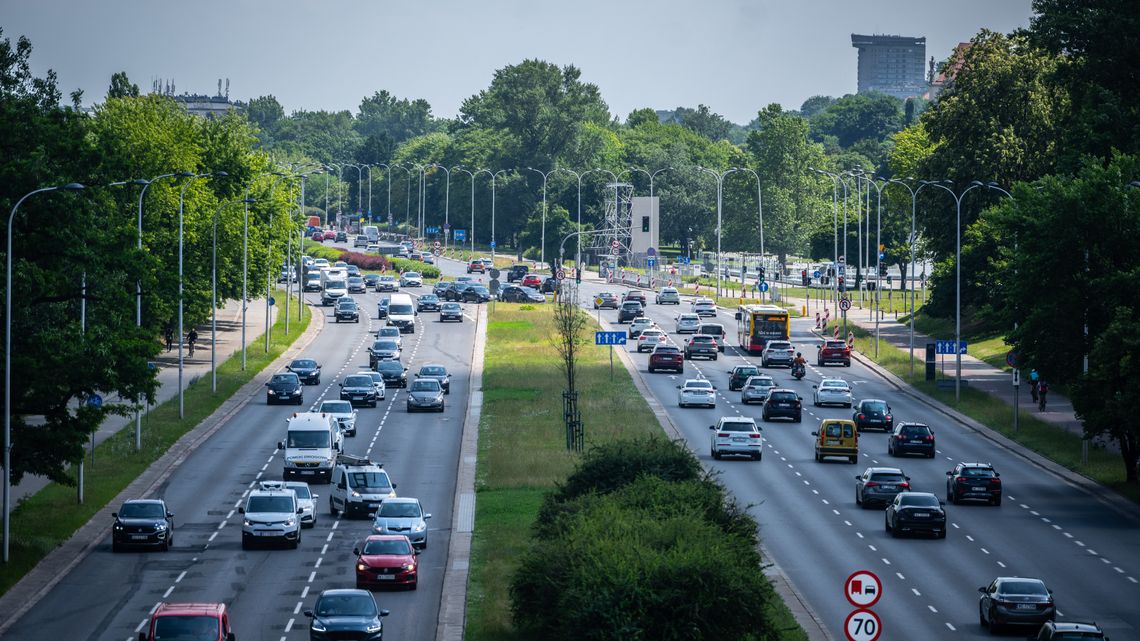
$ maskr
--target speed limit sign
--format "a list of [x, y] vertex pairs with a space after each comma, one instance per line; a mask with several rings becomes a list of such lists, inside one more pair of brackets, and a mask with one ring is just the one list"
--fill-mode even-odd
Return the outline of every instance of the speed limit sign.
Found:
[[435, 241], [434, 243], [434, 247], [437, 249], [441, 247], [441, 243], [439, 241]]
[[617, 246], [613, 246], [611, 250], [611, 254], [614, 255], [618, 255], [619, 253], [619, 249]]
[[559, 271], [558, 269], [556, 276], [558, 280], [562, 280], [565, 279], [565, 271], [560, 269]]
[[877, 641], [880, 637], [882, 631], [881, 620], [873, 611], [865, 609], [857, 609], [849, 614], [844, 625], [845, 634], [847, 641]]
[[621, 243], [617, 240], [616, 239], [611, 242], [611, 247], [615, 248], [615, 249], [620, 247]]

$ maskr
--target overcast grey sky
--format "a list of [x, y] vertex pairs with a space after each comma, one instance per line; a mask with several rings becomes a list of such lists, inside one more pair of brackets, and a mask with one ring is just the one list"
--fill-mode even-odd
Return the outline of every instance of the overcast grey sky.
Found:
[[195, 0], [0, 0], [0, 24], [6, 38], [30, 37], [36, 74], [55, 69], [64, 94], [83, 88], [86, 104], [103, 100], [112, 72], [123, 71], [146, 92], [154, 78], [173, 79], [179, 92], [215, 94], [219, 78], [230, 78], [230, 98], [243, 99], [274, 94], [288, 112], [299, 109], [357, 110], [361, 98], [383, 88], [400, 97], [428, 99], [436, 116], [454, 117], [465, 98], [487, 87], [495, 70], [531, 57], [580, 68], [585, 81], [597, 84], [612, 113], [624, 119], [632, 109], [706, 105], [735, 122], [747, 123], [763, 105], [776, 102], [795, 109], [810, 95], [841, 95], [856, 91], [856, 51], [849, 42], [853, 32], [927, 37], [927, 58], [945, 59], [954, 45], [984, 28], [1005, 32], [1028, 25], [1031, 0], [579, 0], [573, 3], [544, 0], [403, 0]]

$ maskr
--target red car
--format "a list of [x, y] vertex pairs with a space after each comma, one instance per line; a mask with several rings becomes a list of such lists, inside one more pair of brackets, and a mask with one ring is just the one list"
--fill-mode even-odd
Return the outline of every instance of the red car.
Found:
[[325, 241], [330, 241], [335, 240], [336, 236], [336, 232], [332, 230], [328, 230], [324, 232], [323, 239]]
[[472, 260], [467, 267], [467, 273], [469, 274], [477, 272], [478, 273], [485, 273], [485, 266], [481, 259], [476, 260]]
[[235, 637], [232, 631], [226, 605], [221, 603], [160, 603], [154, 611], [144, 630], [139, 633], [139, 641], [156, 641], [160, 639], [179, 638], [192, 638], [207, 641], [233, 641]]
[[649, 374], [662, 369], [674, 370], [679, 373], [683, 373], [684, 367], [684, 362], [683, 355], [680, 349], [674, 345], [662, 344], [658, 344], [655, 348], [649, 358], [648, 367]]
[[528, 274], [522, 278], [521, 285], [524, 287], [529, 287], [537, 289], [541, 287], [543, 281], [542, 277], [536, 274]]
[[851, 349], [844, 340], [838, 339], [828, 339], [819, 346], [817, 357], [817, 366], [821, 367], [829, 363], [840, 363], [847, 367], [851, 367]]
[[418, 582], [418, 560], [419, 550], [414, 549], [410, 540], [405, 534], [394, 535], [370, 535], [364, 540], [362, 548], [354, 548], [353, 553], [358, 556], [355, 567], [357, 588], [371, 588], [390, 585], [401, 585], [416, 589]]

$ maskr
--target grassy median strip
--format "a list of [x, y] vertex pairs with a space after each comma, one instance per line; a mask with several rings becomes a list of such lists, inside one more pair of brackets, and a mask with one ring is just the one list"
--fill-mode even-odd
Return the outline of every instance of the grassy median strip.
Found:
[[[134, 427], [127, 426], [97, 446], [93, 457], [88, 453], [85, 468], [85, 502], [78, 504], [76, 487], [53, 483], [20, 502], [14, 509], [11, 520], [10, 562], [0, 567], [0, 594], [4, 593], [50, 552], [64, 542], [169, 449], [180, 438], [195, 427], [288, 348], [308, 326], [311, 319], [309, 307], [303, 306], [302, 321], [296, 321], [295, 307], [291, 306], [290, 332], [286, 335], [284, 314], [279, 316], [272, 329], [269, 352], [265, 353], [263, 336], [253, 340], [247, 352], [247, 369], [242, 372], [240, 351], [218, 365], [217, 394], [212, 393], [209, 374], [191, 380], [184, 394], [185, 419], [178, 419], [178, 401], [175, 397], [145, 412], [142, 421], [142, 450], [134, 451]], [[209, 358], [208, 348], [196, 351], [196, 360]]]
[[938, 389], [937, 380], [954, 380], [937, 370], [935, 381], [926, 381], [923, 354], [916, 353], [915, 376], [910, 376], [910, 351], [898, 348], [883, 339], [879, 344], [879, 355], [876, 360], [873, 335], [860, 327], [849, 324], [856, 337], [855, 348], [860, 354], [884, 367], [919, 391], [1065, 467], [1113, 489], [1134, 502], [1140, 502], [1140, 487], [1126, 483], [1124, 466], [1120, 455], [1094, 445], [1090, 446], [1087, 465], [1081, 463], [1081, 436], [1035, 417], [1027, 392], [1025, 400], [1025, 410], [1020, 411], [1018, 432], [1013, 430], [1012, 406], [982, 391], [965, 386], [961, 388], [961, 401], [955, 401], [954, 388]]
[[[473, 641], [508, 641], [525, 639], [511, 624], [509, 582], [531, 540], [531, 528], [546, 492], [570, 475], [579, 457], [568, 452], [562, 418], [562, 393], [566, 381], [558, 366], [558, 356], [549, 337], [553, 334], [552, 307], [498, 303], [488, 318], [483, 381], [483, 400], [476, 480], [477, 506], [468, 591], [466, 637]], [[588, 445], [649, 436], [665, 438], [656, 419], [619, 361], [615, 363], [611, 380], [608, 348], [589, 346], [581, 354], [579, 365], [579, 405]], [[771, 606], [787, 640], [806, 638], [781, 602]]]

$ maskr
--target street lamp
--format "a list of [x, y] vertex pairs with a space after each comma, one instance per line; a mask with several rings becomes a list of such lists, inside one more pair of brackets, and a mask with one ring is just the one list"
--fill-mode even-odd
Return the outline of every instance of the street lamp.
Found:
[[833, 241], [834, 263], [836, 272], [836, 276], [833, 282], [833, 304], [838, 312], [838, 275], [839, 269], [838, 256], [838, 195], [839, 177], [835, 174], [824, 170], [808, 167], [809, 171], [830, 177], [833, 183]]
[[[881, 191], [886, 182], [879, 184], [873, 176], [860, 176], [863, 180], [867, 181], [868, 185], [875, 187], [877, 196], [876, 207], [876, 246], [877, 250], [876, 271], [876, 282], [875, 293], [872, 299], [872, 306], [875, 323], [875, 357], [878, 358], [879, 338], [879, 327], [881, 308], [881, 290], [882, 282], [880, 278], [882, 271], [882, 263], [883, 247], [881, 241]], [[868, 272], [869, 270], [869, 255], [868, 257]]]
[[[764, 224], [763, 220], [762, 201], [761, 182], [756, 171], [747, 167], [741, 167], [736, 170], [750, 173], [754, 176], [757, 186], [758, 211], [759, 217], [760, 260], [762, 266], [765, 259]], [[743, 260], [742, 261], [741, 268], [742, 284], [743, 286], [745, 268]]]
[[[292, 291], [293, 276], [296, 275], [298, 294], [298, 321], [302, 320], [304, 298], [303, 285], [302, 281], [304, 274], [300, 272], [299, 267], [302, 263], [303, 243], [303, 228], [302, 234], [298, 241], [298, 254], [297, 269], [290, 265], [292, 233], [288, 233], [288, 240], [286, 256], [286, 290], [285, 313], [285, 331], [288, 336], [290, 325], [289, 313]], [[324, 169], [316, 169], [307, 173], [297, 174], [301, 181], [298, 208], [302, 216], [302, 227], [305, 208], [305, 191], [307, 177], [315, 173], [322, 173]]]
[[971, 182], [969, 186], [958, 195], [950, 188], [941, 183], [946, 181], [919, 181], [924, 185], [929, 185], [944, 190], [954, 198], [956, 206], [956, 267], [955, 338], [956, 373], [955, 386], [955, 400], [960, 401], [961, 367], [961, 351], [960, 346], [961, 318], [961, 200], [969, 191], [986, 185], [976, 180]]
[[14, 219], [21, 204], [33, 195], [60, 190], [75, 191], [85, 189], [84, 185], [76, 182], [63, 185], [40, 188], [26, 194], [17, 201], [10, 212], [7, 227], [5, 329], [4, 408], [4, 443], [3, 462], [4, 474], [3, 497], [4, 510], [3, 529], [3, 563], [9, 562], [10, 524], [11, 507], [10, 500], [11, 460], [11, 419], [13, 412], [11, 394], [11, 352], [12, 308], [12, 271], [13, 229]]
[[425, 226], [426, 228], [426, 209], [425, 205], [426, 195], [426, 185], [425, 172], [428, 166], [415, 163], [409, 163], [411, 167], [415, 168], [419, 175], [419, 181], [417, 187], [417, 196], [418, 200], [417, 213], [417, 230], [421, 238], [426, 239]]
[[[556, 167], [553, 171], [563, 171], [571, 174], [575, 176], [577, 180], [577, 224], [579, 228], [579, 233], [582, 229], [581, 212], [581, 196], [582, 178], [592, 170], [581, 173], [566, 168]], [[581, 235], [577, 235], [578, 245], [575, 263], [577, 269], [581, 269]], [[559, 260], [561, 266], [562, 255], [560, 249]]]
[[212, 393], [216, 393], [217, 389], [216, 364], [216, 340], [217, 298], [217, 224], [219, 216], [226, 207], [240, 203], [249, 203], [254, 201], [247, 199], [239, 199], [222, 204], [215, 213], [212, 224], [212, 264], [211, 287], [212, 302], [211, 329], [211, 387]]
[[184, 262], [183, 258], [184, 250], [184, 197], [187, 187], [197, 179], [208, 177], [227, 177], [228, 173], [221, 171], [191, 175], [183, 184], [180, 191], [178, 227], [179, 242], [178, 251], [178, 381], [179, 407], [179, 419], [184, 418], [184, 388], [183, 384], [184, 372], [183, 332], [184, 314]]
[[540, 238], [540, 263], [545, 267], [545, 235], [547, 206], [547, 183], [549, 175], [553, 174], [558, 169], [555, 169], [545, 173], [537, 169], [528, 166], [527, 169], [541, 175], [543, 179], [543, 199], [542, 222]]
[[717, 263], [716, 267], [717, 273], [717, 298], [719, 299], [721, 295], [722, 279], [722, 261], [721, 252], [723, 181], [729, 175], [739, 170], [735, 168], [720, 172], [698, 165], [697, 170], [712, 175], [716, 181], [717, 193]]
[[[247, 323], [246, 319], [248, 295], [247, 291], [248, 283], [248, 257], [249, 203], [254, 202], [250, 197], [250, 191], [254, 182], [259, 178], [267, 175], [284, 176], [281, 171], [270, 171], [256, 174], [246, 188], [244, 201], [243, 228], [243, 266], [242, 289], [242, 332], [241, 336], [242, 350], [242, 371], [246, 370], [247, 352], [247, 346], [246, 333]], [[327, 211], [327, 184], [326, 186], [326, 213]], [[271, 186], [270, 200], [272, 200], [272, 188]]]
[[916, 243], [917, 239], [916, 232], [916, 201], [918, 192], [928, 184], [921, 184], [916, 188], [912, 188], [906, 181], [913, 181], [915, 178], [906, 178], [905, 180], [895, 179], [889, 179], [888, 183], [898, 184], [906, 188], [912, 197], [911, 227], [910, 242], [910, 258], [911, 280], [909, 328], [910, 375], [914, 377], [914, 333], [915, 311], [915, 293], [914, 280], [916, 265]]
[[470, 228], [467, 232], [471, 234], [471, 247], [472, 257], [474, 257], [474, 219], [475, 215], [474, 198], [474, 173], [457, 165], [450, 170], [466, 173], [469, 177], [471, 198], [470, 207]]
[[492, 205], [491, 228], [491, 238], [490, 245], [493, 265], [496, 251], [495, 228], [496, 194], [496, 179], [498, 175], [509, 173], [504, 169], [494, 172], [488, 169], [480, 169], [474, 173], [477, 175], [485, 172], [491, 177], [492, 187]]
[[449, 211], [450, 172], [448, 168], [438, 164], [434, 163], [427, 166], [441, 169], [445, 171], [446, 175], [445, 204], [444, 242], [444, 248], [446, 251], [448, 239], [450, 234]]

